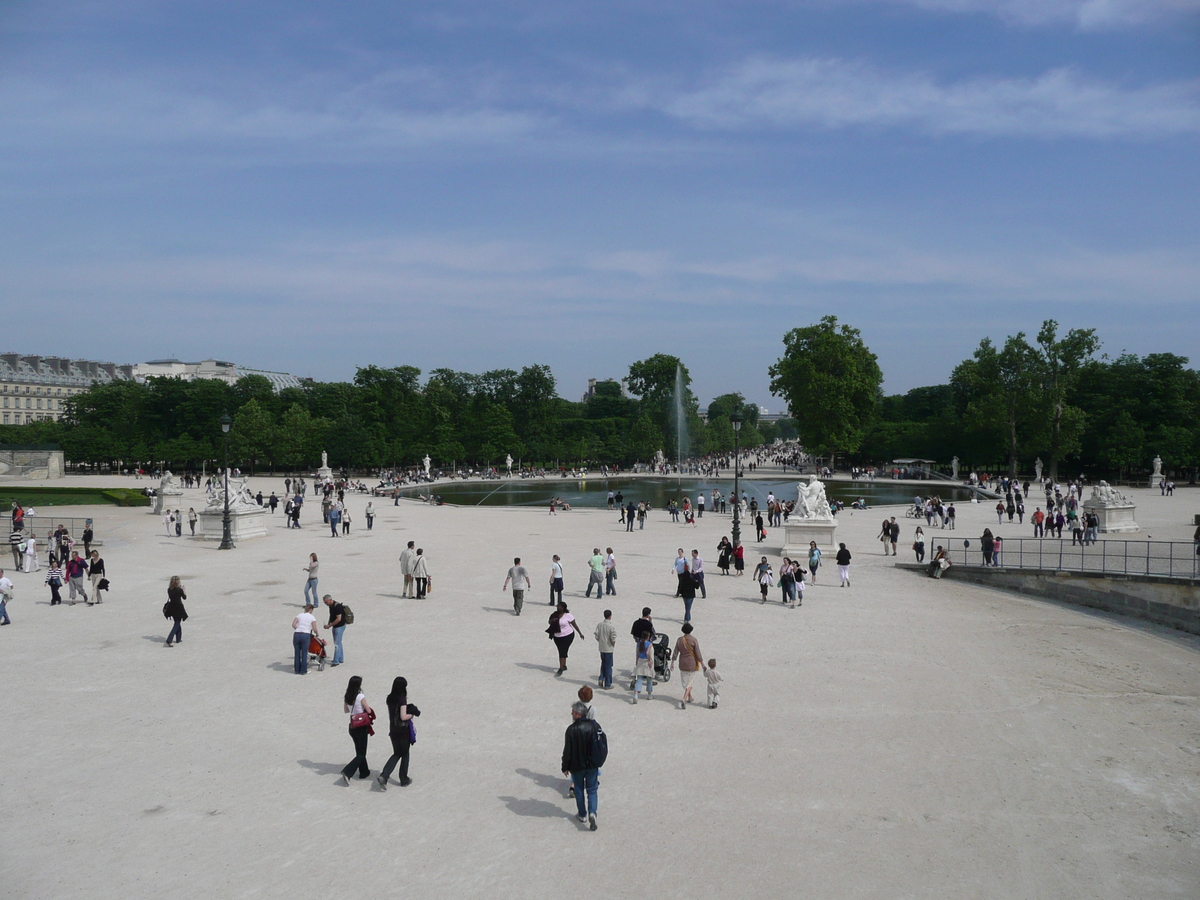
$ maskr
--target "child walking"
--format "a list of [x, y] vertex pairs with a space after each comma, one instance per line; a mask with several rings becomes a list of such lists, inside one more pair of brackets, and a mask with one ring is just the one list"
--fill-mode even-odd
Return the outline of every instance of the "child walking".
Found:
[[708, 660], [708, 666], [705, 673], [707, 681], [707, 696], [710, 709], [717, 709], [719, 701], [720, 684], [723, 679], [716, 669], [716, 658]]

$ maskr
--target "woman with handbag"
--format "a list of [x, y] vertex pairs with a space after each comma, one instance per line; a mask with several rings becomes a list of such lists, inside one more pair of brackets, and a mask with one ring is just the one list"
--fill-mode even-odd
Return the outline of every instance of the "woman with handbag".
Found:
[[396, 677], [393, 682], [393, 687], [386, 699], [389, 716], [389, 736], [392, 744], [393, 752], [377, 779], [381, 789], [386, 790], [389, 778], [398, 761], [400, 765], [398, 776], [400, 786], [405, 787], [413, 782], [408, 776], [411, 745], [415, 740], [415, 729], [412, 718], [421, 714], [414, 704], [410, 705], [407, 699], [407, 680], [402, 677]]
[[344, 711], [350, 715], [349, 732], [354, 744], [356, 754], [354, 758], [342, 771], [343, 783], [348, 786], [356, 768], [360, 778], [365, 779], [371, 775], [366, 759], [368, 736], [374, 732], [371, 726], [376, 714], [366, 701], [365, 696], [361, 689], [363, 677], [355, 675], [350, 678], [344, 697]]
[[186, 594], [181, 584], [180, 577], [176, 575], [171, 577], [167, 593], [168, 600], [163, 609], [164, 617], [172, 619], [174, 624], [166, 639], [165, 647], [172, 647], [174, 643], [182, 642], [181, 622], [189, 618], [182, 602], [186, 598]]

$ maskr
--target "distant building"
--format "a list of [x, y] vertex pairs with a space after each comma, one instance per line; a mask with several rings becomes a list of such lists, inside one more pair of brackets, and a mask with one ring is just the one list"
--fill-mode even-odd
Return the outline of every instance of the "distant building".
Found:
[[[598, 380], [595, 378], [589, 378], [587, 390], [581, 399], [581, 402], [587, 402], [595, 395], [595, 391]], [[620, 392], [622, 397], [628, 397], [626, 379], [620, 379], [619, 383], [620, 387]], [[611, 381], [612, 379], [606, 379]]]
[[134, 379], [133, 366], [104, 362], [3, 352], [0, 356], [0, 424], [26, 424], [34, 421], [57, 420], [62, 416], [66, 399], [89, 389], [93, 385]]
[[209, 359], [198, 362], [184, 362], [177, 359], [159, 359], [137, 364], [133, 367], [134, 375], [140, 382], [152, 377], [176, 377], [186, 381], [201, 379], [220, 380], [232, 385], [242, 377], [250, 375], [259, 375], [268, 379], [276, 393], [288, 387], [301, 387], [303, 382], [299, 377], [285, 373], [238, 367], [235, 363], [213, 359]]

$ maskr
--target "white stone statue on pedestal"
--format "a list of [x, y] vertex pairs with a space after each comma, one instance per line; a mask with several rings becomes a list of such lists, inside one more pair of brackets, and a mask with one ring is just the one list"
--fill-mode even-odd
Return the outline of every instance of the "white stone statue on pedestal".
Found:
[[952, 477], [955, 481], [958, 479], [959, 469], [960, 462], [958, 457], [954, 456], [951, 463], [952, 467]]
[[506, 457], [506, 465], [509, 476], [511, 476], [511, 471], [512, 467], [513, 459], [509, 453]]
[[809, 475], [807, 482], [799, 482], [796, 507], [793, 515], [803, 519], [832, 519], [833, 517], [823, 483], [814, 475]]
[[1042, 479], [1043, 469], [1044, 465], [1039, 456], [1035, 461], [1035, 471], [1036, 477], [1039, 481]]
[[426, 454], [423, 459], [424, 471], [427, 476], [430, 474], [430, 470], [431, 460], [430, 456]]
[[321, 457], [321, 469], [328, 469], [327, 452], [322, 450]]
[[1157, 454], [1153, 461], [1154, 468], [1152, 474], [1157, 477], [1162, 478], [1162, 460]]
[[656, 451], [656, 469], [661, 469], [664, 463], [665, 458], [663, 453], [661, 449]]

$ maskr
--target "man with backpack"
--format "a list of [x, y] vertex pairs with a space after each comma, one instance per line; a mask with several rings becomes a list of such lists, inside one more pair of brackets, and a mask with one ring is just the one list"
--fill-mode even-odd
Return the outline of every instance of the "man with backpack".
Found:
[[588, 711], [587, 704], [577, 700], [571, 707], [572, 723], [566, 728], [561, 770], [564, 776], [572, 778], [577, 806], [577, 817], [580, 822], [587, 822], [591, 831], [597, 831], [598, 789], [600, 770], [606, 760], [608, 750], [606, 734], [596, 721], [587, 717]]
[[328, 623], [322, 627], [326, 629], [332, 629], [335, 646], [335, 650], [331, 665], [336, 666], [344, 662], [342, 641], [345, 627], [353, 619], [343, 604], [335, 602], [330, 594], [326, 594], [323, 598], [324, 604], [328, 607], [329, 617]]

